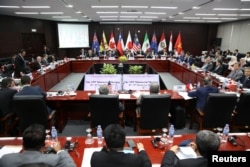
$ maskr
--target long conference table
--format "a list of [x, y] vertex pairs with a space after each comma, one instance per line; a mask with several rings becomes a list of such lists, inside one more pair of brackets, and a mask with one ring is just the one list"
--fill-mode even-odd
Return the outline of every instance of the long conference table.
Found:
[[[75, 96], [63, 96], [47, 97], [48, 104], [57, 110], [58, 119], [58, 128], [60, 133], [66, 124], [68, 119], [81, 120], [86, 119], [89, 112], [88, 99], [89, 101], [89, 95], [94, 93], [94, 91], [89, 91], [77, 90]], [[32, 73], [33, 76], [32, 85], [39, 85], [43, 90], [48, 91], [62, 80], [71, 73], [86, 73], [94, 64], [99, 63], [110, 63], [115, 64], [120, 62], [117, 60], [98, 59], [100, 60], [73, 60], [65, 62], [62, 61], [56, 65], [56, 67], [52, 70], [47, 70], [46, 73], [42, 74], [35, 72]], [[147, 60], [140, 58], [134, 60], [130, 60], [126, 63], [133, 64], [145, 64], [145, 63], [153, 69], [158, 72], [168, 72], [178, 79], [184, 83], [196, 83], [198, 82], [203, 83], [204, 74], [199, 72], [195, 72], [189, 68], [188, 69], [185, 65], [181, 65], [172, 60], [160, 60], [162, 59]], [[127, 98], [120, 98], [124, 105], [127, 112], [134, 112], [136, 107], [136, 97], [132, 94]], [[176, 92], [171, 90], [161, 90], [160, 93], [167, 93], [171, 95], [171, 100], [183, 100], [183, 97]], [[219, 83], [215, 78], [214, 80], [213, 85], [218, 85]]]
[[[77, 166], [78, 167], [90, 167], [89, 161], [90, 157], [91, 156], [86, 157], [85, 153], [85, 148], [95, 148], [100, 147], [99, 151], [100, 150], [102, 146], [97, 144], [97, 140], [98, 139], [94, 138], [94, 143], [89, 145], [85, 144], [85, 137], [81, 136], [77, 136], [79, 137], [72, 137], [71, 142], [78, 142], [78, 147], [75, 148], [74, 151], [69, 152], [71, 156], [74, 160]], [[151, 140], [156, 136], [128, 136], [127, 139], [133, 139], [135, 143], [139, 142], [143, 143], [145, 149], [154, 167], [159, 166], [162, 160], [164, 154], [171, 146], [172, 145], [167, 145], [164, 149], [154, 148], [151, 142]], [[221, 143], [219, 150], [222, 151], [245, 151], [250, 149], [250, 137], [248, 137], [246, 133], [233, 133], [229, 135], [235, 135], [239, 138], [244, 142], [244, 146], [239, 145], [235, 146], [228, 142], [226, 143]], [[20, 138], [0, 138], [0, 144], [1, 146], [8, 145], [22, 145], [22, 138], [18, 137]], [[195, 134], [187, 134], [185, 135], [175, 135], [173, 145], [177, 145], [179, 144], [184, 140], [191, 139], [195, 139]], [[62, 146], [63, 147], [66, 141], [66, 137], [59, 137], [59, 140]], [[136, 148], [135, 147], [134, 151], [136, 154], [138, 152]], [[127, 142], [124, 147], [128, 147]], [[84, 158], [84, 163], [83, 161]]]

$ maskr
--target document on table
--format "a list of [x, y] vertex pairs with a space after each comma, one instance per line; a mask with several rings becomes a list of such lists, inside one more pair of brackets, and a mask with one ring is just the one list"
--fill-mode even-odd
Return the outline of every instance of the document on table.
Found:
[[178, 94], [184, 98], [186, 100], [192, 99], [193, 98], [188, 96], [188, 92], [178, 92]]
[[0, 159], [3, 155], [7, 154], [12, 153], [19, 153], [22, 149], [22, 145], [7, 145], [3, 146], [0, 150]]
[[[98, 147], [96, 148], [85, 148], [84, 150], [84, 154], [82, 163], [81, 167], [91, 167], [90, 162], [91, 157], [94, 152], [97, 151], [101, 151], [102, 147]], [[130, 150], [125, 148], [124, 151], [124, 153], [132, 153], [134, 152]], [[160, 164], [152, 164], [152, 167], [160, 167]]]
[[189, 146], [185, 146], [187, 147], [179, 147], [179, 150], [176, 154], [179, 159], [195, 158], [197, 158], [197, 156], [193, 149]]

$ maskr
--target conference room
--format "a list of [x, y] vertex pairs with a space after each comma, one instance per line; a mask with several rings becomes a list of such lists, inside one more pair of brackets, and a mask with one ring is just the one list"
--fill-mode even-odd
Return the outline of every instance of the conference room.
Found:
[[[238, 100], [249, 101], [248, 88], [237, 87], [240, 81], [230, 82], [225, 79], [232, 70], [228, 69], [221, 76], [208, 71], [201, 70], [205, 53], [212, 57], [215, 67], [216, 52], [220, 52], [225, 66], [230, 61], [224, 51], [231, 50], [230, 57], [237, 48], [241, 58], [246, 58], [250, 49], [248, 44], [249, 34], [250, 2], [243, 0], [231, 1], [219, 0], [163, 1], [153, 2], [149, 0], [141, 1], [124, 1], [120, 2], [114, 1], [72, 1], [68, 0], [50, 1], [12, 1], [2, 0], [0, 4], [1, 38], [0, 42], [1, 46], [0, 52], [1, 80], [6, 77], [13, 77], [19, 89], [20, 78], [12, 76], [16, 69], [12, 58], [19, 54], [21, 49], [26, 50], [25, 63], [30, 69], [26, 74], [32, 76], [31, 86], [38, 86], [47, 93], [46, 103], [56, 111], [55, 119], [48, 125], [55, 124], [62, 142], [66, 142], [66, 137], [72, 137], [72, 141], [78, 140], [80, 145], [77, 149], [81, 158], [77, 158], [74, 152], [70, 153], [79, 166], [81, 166], [85, 147], [97, 147], [96, 143], [86, 146], [83, 141], [88, 134], [86, 130], [91, 127], [95, 136], [95, 126], [91, 124], [90, 96], [98, 94], [98, 88], [104, 84], [112, 85], [111, 96], [115, 95], [125, 107], [122, 118], [119, 117], [119, 122], [125, 128], [127, 135], [137, 141], [143, 141], [146, 148], [152, 151], [153, 147], [150, 141], [153, 135], [162, 135], [162, 127], [157, 131], [152, 128], [145, 134], [137, 133], [141, 121], [136, 113], [136, 100], [141, 94], [149, 95], [149, 85], [154, 81], [160, 85], [159, 96], [168, 96], [170, 101], [169, 112], [165, 128], [169, 128], [170, 123], [176, 125], [175, 134], [178, 139], [173, 141], [177, 144], [183, 140], [192, 137], [200, 130], [206, 128], [206, 121], [202, 122], [201, 117], [197, 117], [195, 107], [196, 99], [188, 97], [186, 89], [191, 85], [193, 90], [203, 87], [204, 78], [208, 75], [212, 78], [212, 85], [219, 88], [224, 94], [236, 96]], [[243, 115], [215, 126], [207, 128], [219, 134], [226, 123], [230, 124], [231, 132], [235, 135], [239, 135], [245, 142], [246, 147], [242, 148], [238, 146], [234, 148], [228, 143], [219, 149], [224, 150], [244, 150], [249, 149], [249, 139], [246, 132], [250, 130], [244, 126], [250, 124], [246, 120], [243, 125], [237, 123], [249, 118], [249, 115]], [[40, 70], [34, 70], [33, 66], [38, 56], [44, 57], [44, 53], [48, 55], [49, 65], [43, 65]], [[228, 103], [221, 105], [223, 101], [215, 100], [213, 111], [218, 112], [225, 109]], [[116, 72], [111, 75], [103, 73], [104, 64], [109, 64]], [[159, 164], [162, 157], [161, 151], [154, 150], [158, 156], [152, 158], [153, 164]], [[132, 74], [131, 70], [132, 66], [138, 66], [142, 70], [136, 74]], [[183, 53], [191, 55], [192, 61], [189, 57], [185, 61], [180, 61]], [[156, 102], [157, 106], [151, 110], [159, 108], [161, 103]], [[246, 108], [247, 104], [242, 104], [242, 111]], [[181, 127], [177, 125], [177, 121], [181, 121]], [[151, 120], [157, 114], [151, 114]], [[224, 85], [227, 81], [226, 92]], [[240, 96], [245, 93], [247, 97]], [[27, 101], [27, 106], [32, 104]], [[232, 115], [234, 109], [230, 109]], [[88, 51], [92, 52], [90, 57]]]

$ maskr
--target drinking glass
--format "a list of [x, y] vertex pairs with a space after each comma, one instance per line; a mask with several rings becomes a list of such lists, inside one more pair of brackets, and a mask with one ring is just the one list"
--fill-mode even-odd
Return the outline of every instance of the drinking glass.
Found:
[[88, 133], [85, 141], [85, 144], [91, 144], [95, 141], [94, 140], [91, 133], [92, 131], [92, 129], [91, 128], [87, 128], [86, 131]]

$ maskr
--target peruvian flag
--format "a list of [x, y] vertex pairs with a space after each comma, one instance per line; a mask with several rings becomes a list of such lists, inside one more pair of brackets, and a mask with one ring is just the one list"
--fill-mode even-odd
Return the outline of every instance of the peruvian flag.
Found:
[[112, 50], [116, 49], [116, 46], [114, 36], [112, 31], [111, 33], [109, 43], [109, 49]]
[[171, 33], [169, 43], [168, 51], [172, 51], [173, 49], [172, 35], [172, 31]]
[[163, 49], [167, 47], [166, 43], [165, 34], [163, 31], [161, 37], [159, 44], [158, 45], [158, 52], [163, 50]]

